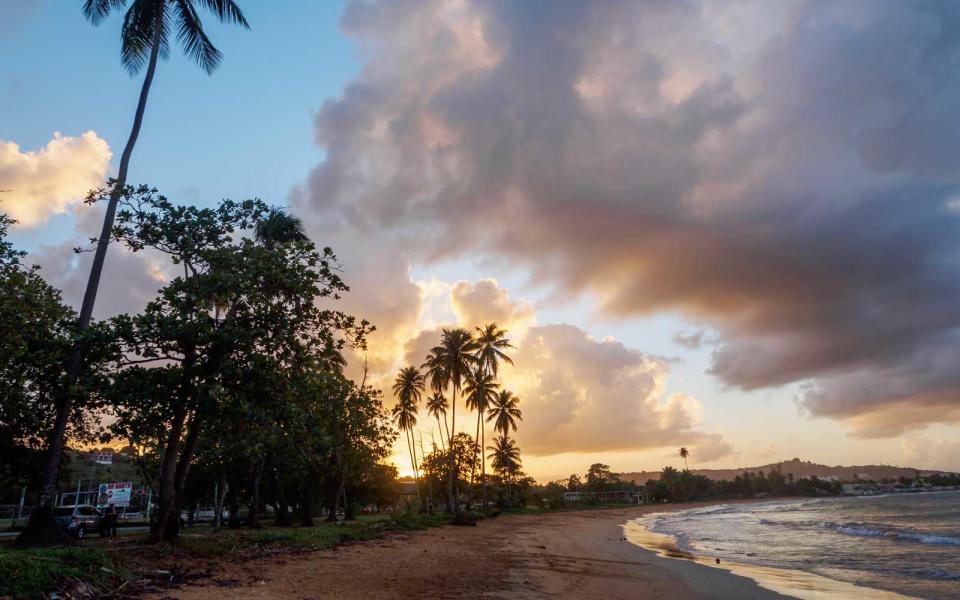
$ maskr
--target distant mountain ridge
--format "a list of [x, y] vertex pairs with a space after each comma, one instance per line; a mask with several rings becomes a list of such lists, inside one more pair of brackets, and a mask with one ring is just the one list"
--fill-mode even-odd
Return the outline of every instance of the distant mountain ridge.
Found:
[[[761, 471], [766, 473], [779, 467], [784, 475], [792, 474], [796, 478], [808, 478], [814, 476], [819, 478], [834, 477], [842, 481], [850, 481], [858, 478], [878, 481], [886, 479], [913, 478], [918, 474], [922, 476], [937, 473], [948, 473], [948, 471], [918, 469], [886, 465], [830, 466], [794, 458], [790, 460], [758, 466], [732, 469], [691, 469], [692, 473], [705, 476], [712, 480], [731, 480], [747, 471], [754, 473]], [[620, 479], [642, 484], [651, 479], [659, 480], [661, 471], [619, 472]]]

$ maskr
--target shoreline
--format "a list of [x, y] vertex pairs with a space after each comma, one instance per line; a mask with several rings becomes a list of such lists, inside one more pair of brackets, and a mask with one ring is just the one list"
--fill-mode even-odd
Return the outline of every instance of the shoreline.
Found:
[[[718, 562], [712, 557], [698, 555], [680, 547], [672, 536], [651, 531], [642, 525], [632, 520], [621, 526], [624, 536], [634, 544], [672, 564], [670, 568], [682, 576], [682, 572], [694, 566], [725, 572], [752, 580], [763, 589], [776, 593], [780, 597], [796, 598], [806, 600], [844, 599], [854, 597], [864, 600], [909, 600], [913, 597], [885, 590], [857, 585], [798, 570], [777, 568], [730, 561]], [[717, 502], [700, 506], [734, 504], [734, 502]], [[647, 515], [662, 512], [674, 512], [678, 509], [667, 511], [653, 511]], [[759, 503], [777, 503], [777, 499]], [[688, 508], [698, 508], [692, 505]]]
[[477, 527], [446, 527], [419, 532], [391, 534], [385, 539], [344, 544], [336, 549], [269, 557], [242, 562], [220, 562], [211, 566], [206, 578], [146, 597], [192, 600], [232, 597], [275, 599], [340, 598], [347, 600], [423, 597], [459, 599], [480, 597], [529, 600], [545, 598], [580, 599], [584, 597], [631, 600], [638, 597], [689, 600], [713, 598], [741, 598], [749, 600], [770, 600], [790, 597], [765, 588], [750, 577], [690, 561], [672, 560], [629, 541], [623, 532], [624, 524], [650, 513], [730, 503], [726, 502], [706, 502], [681, 505], [652, 505], [536, 514], [508, 515], [481, 521]]

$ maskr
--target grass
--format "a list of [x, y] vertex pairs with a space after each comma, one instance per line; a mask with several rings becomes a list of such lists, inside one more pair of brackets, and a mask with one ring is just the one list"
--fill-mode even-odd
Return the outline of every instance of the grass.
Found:
[[118, 567], [108, 553], [96, 548], [62, 548], [23, 550], [0, 548], [0, 597], [27, 598], [39, 598], [62, 583], [68, 578], [84, 581], [101, 590], [112, 589], [116, 581], [123, 578], [123, 570]]
[[296, 526], [286, 527], [267, 526], [260, 529], [226, 529], [216, 532], [193, 534], [187, 529], [174, 548], [178, 553], [200, 558], [209, 558], [249, 554], [267, 550], [318, 550], [332, 548], [344, 543], [382, 538], [386, 532], [420, 530], [444, 525], [450, 523], [450, 518], [443, 515], [404, 514], [363, 516], [354, 522], [336, 524], [320, 523], [311, 527]]

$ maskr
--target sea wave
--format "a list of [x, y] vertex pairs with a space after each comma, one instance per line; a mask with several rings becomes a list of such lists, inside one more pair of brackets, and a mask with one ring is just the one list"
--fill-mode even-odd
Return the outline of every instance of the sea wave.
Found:
[[894, 539], [925, 544], [942, 545], [960, 545], [960, 537], [940, 535], [913, 531], [892, 529], [860, 524], [836, 524], [828, 523], [824, 525], [840, 534], [863, 537]]

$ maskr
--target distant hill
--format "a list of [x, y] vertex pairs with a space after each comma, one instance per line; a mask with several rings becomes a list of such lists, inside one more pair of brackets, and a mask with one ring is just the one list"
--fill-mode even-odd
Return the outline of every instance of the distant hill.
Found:
[[[757, 466], [732, 469], [692, 469], [693, 474], [705, 476], [712, 480], [731, 480], [745, 471], [753, 473], [760, 471], [766, 473], [779, 467], [784, 475], [792, 474], [796, 478], [800, 478], [816, 476], [820, 478], [835, 477], [842, 481], [850, 481], [857, 478], [878, 481], [886, 479], [897, 479], [901, 477], [914, 478], [918, 472], [920, 476], [945, 472], [933, 470], [920, 470], [912, 468], [885, 465], [833, 466], [818, 464], [794, 458], [788, 461]], [[658, 480], [660, 476], [660, 471], [644, 471], [620, 473], [621, 479], [641, 484], [651, 479]]]

